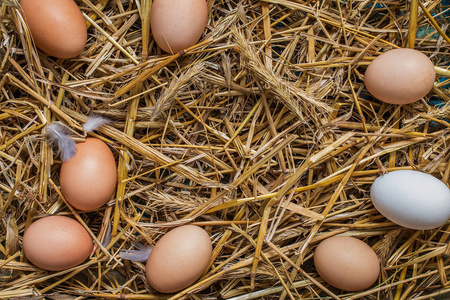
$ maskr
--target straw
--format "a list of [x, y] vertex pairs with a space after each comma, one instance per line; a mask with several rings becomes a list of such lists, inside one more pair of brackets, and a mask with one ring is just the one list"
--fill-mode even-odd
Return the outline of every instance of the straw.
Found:
[[[149, 16], [155, 1], [75, 1], [83, 13], [88, 33], [87, 46], [79, 56], [68, 60], [50, 57], [38, 49], [17, 0], [1, 0], [0, 9], [0, 298], [143, 299], [397, 299], [446, 299], [449, 294], [450, 223], [427, 231], [408, 230], [383, 217], [373, 206], [369, 193], [372, 182], [381, 174], [398, 170], [418, 170], [429, 174], [450, 186], [449, 38], [445, 32], [449, 16], [445, 1], [300, 1], [286, 0], [208, 1], [208, 23], [199, 40], [177, 54], [165, 54], [153, 40]], [[59, 185], [59, 172], [62, 162], [58, 147], [50, 145], [45, 138], [46, 126], [54, 121], [65, 126], [76, 143], [90, 136], [106, 141], [117, 161], [118, 183], [110, 201], [92, 212], [77, 211], [66, 201]], [[149, 252], [135, 252], [136, 245], [154, 246], [170, 229], [186, 224], [201, 226], [210, 234], [213, 252], [198, 281], [174, 294], [160, 294], [148, 284], [145, 274], [146, 262], [129, 260], [137, 255], [143, 260]], [[431, 58], [438, 77], [430, 93], [416, 103], [400, 106], [386, 104], [374, 98], [364, 84], [364, 72], [376, 57], [393, 48], [414, 48]], [[21, 245], [24, 231], [34, 220], [53, 214], [74, 217], [85, 227], [96, 245], [91, 257], [75, 268], [58, 272], [45, 271], [29, 263]], [[319, 276], [313, 262], [315, 248], [324, 239], [337, 235], [354, 236], [372, 247], [380, 259], [381, 273], [376, 283], [364, 291], [346, 292], [334, 288]], [[99, 117], [91, 128], [83, 128], [91, 115]]]

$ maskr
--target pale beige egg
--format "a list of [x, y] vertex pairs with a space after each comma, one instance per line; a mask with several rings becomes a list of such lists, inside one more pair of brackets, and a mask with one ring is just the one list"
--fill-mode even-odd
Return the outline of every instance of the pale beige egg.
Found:
[[392, 104], [408, 104], [419, 100], [428, 94], [431, 90], [435, 81], [436, 77], [435, 69], [433, 64], [427, 56], [421, 52], [416, 50], [403, 48], [404, 49], [396, 49], [385, 52], [372, 61], [365, 73], [365, 85], [369, 92], [376, 98], [384, 102]]

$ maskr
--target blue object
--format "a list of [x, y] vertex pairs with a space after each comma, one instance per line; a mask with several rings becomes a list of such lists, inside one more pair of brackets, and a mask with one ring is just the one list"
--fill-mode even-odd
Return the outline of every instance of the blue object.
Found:
[[[446, 89], [450, 89], [450, 80], [449, 83], [446, 84], [441, 87], [441, 88]], [[439, 82], [441, 82], [441, 83], [449, 79], [450, 78], [442, 77], [440, 79], [439, 77]], [[448, 66], [448, 61], [447, 64]]]
[[[446, 23], [450, 22], [450, 0], [442, 0], [439, 5], [435, 8], [431, 14], [436, 21], [440, 26]], [[430, 25], [424, 25], [418, 28], [416, 36], [419, 38], [425, 37], [426, 36], [432, 32], [435, 31], [434, 27]], [[433, 39], [437, 39], [440, 35], [436, 32], [434, 33], [432, 37]], [[447, 35], [449, 31], [450, 30], [447, 30]], [[445, 11], [445, 13], [441, 12]]]
[[[444, 11], [446, 12], [436, 17], [436, 20], [440, 20], [450, 18], [450, 0], [443, 0], [440, 2], [440, 6], [439, 4], [436, 9], [440, 10], [438, 11], [440, 12]], [[433, 17], [438, 14], [437, 13], [433, 13], [432, 15]]]
[[373, 97], [369, 94], [362, 92], [360, 94], [360, 98], [368, 100], [373, 100]]
[[[386, 8], [389, 6], [383, 3], [376, 3], [374, 8], [376, 9], [379, 8]], [[373, 4], [366, 4], [368, 5], [364, 6], [364, 9], [368, 9], [372, 8]]]
[[442, 108], [445, 104], [445, 103], [441, 98], [433, 96], [428, 102], [429, 105], [432, 106], [436, 107], [437, 108]]
[[[438, 108], [438, 109], [443, 107], [446, 104], [444, 100], [438, 97], [434, 96], [430, 98], [430, 99], [428, 102], [429, 105]], [[440, 124], [434, 121], [432, 121], [429, 123], [431, 127], [438, 127]], [[446, 118], [439, 118], [449, 123], [450, 123], [450, 120]]]
[[435, 29], [433, 26], [426, 24], [428, 25], [423, 25], [418, 28], [417, 30], [416, 37], [420, 39], [421, 38], [423, 38], [427, 36], [431, 33], [434, 32], [434, 34], [430, 37], [433, 39], [437, 39], [439, 38], [439, 34]]

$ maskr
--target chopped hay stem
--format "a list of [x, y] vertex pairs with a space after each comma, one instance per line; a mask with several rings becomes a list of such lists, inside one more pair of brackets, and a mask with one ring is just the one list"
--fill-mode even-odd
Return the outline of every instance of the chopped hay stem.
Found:
[[30, 134], [43, 127], [45, 125], [41, 124], [34, 124], [27, 129], [10, 138], [7, 142], [2, 145], [0, 145], [0, 151], [7, 148], [9, 146], [15, 142]]
[[[106, 125], [99, 129], [99, 131], [113, 139], [141, 154], [145, 155], [154, 161], [160, 164], [170, 166], [169, 168], [176, 172], [181, 174], [194, 181], [203, 184], [213, 186], [217, 184], [215, 182], [205, 177], [198, 172], [186, 166], [182, 165], [173, 165], [173, 160], [166, 156], [158, 152], [152, 148], [145, 144], [132, 138], [112, 127], [108, 125]], [[86, 122], [87, 117], [76, 114], [72, 111], [74, 117], [81, 121]], [[218, 186], [223, 186], [222, 184], [218, 184]]]
[[0, 298], [4, 298], [5, 299], [17, 297], [17, 298], [22, 297], [29, 297], [33, 296], [35, 292], [34, 291], [32, 288], [26, 288], [24, 289], [19, 289], [12, 291], [0, 291]]
[[243, 121], [238, 128], [229, 139], [224, 146], [224, 148], [227, 148], [232, 141], [236, 138], [244, 127], [248, 122], [252, 116], [257, 110], [261, 104], [262, 103], [262, 99], [260, 99], [251, 110]]
[[176, 54], [170, 56], [158, 64], [148, 70], [144, 71], [140, 74], [131, 82], [124, 87], [118, 90], [115, 94], [114, 99], [116, 99], [128, 92], [132, 89], [137, 85], [143, 82], [151, 76], [169, 64], [175, 61], [182, 56], [189, 53], [191, 51], [196, 48], [207, 44], [212, 41], [208, 39]]
[[281, 251], [278, 247], [271, 242], [270, 241], [266, 241], [270, 248], [272, 248], [280, 257], [286, 261], [300, 273], [310, 281], [316, 285], [321, 289], [327, 293], [328, 295], [334, 299], [339, 300], [341, 299], [320, 283], [311, 276], [300, 267], [295, 264], [290, 258], [283, 253]]
[[116, 294], [110, 293], [112, 294], [104, 293], [97, 293], [94, 292], [90, 293], [86, 293], [85, 297], [86, 296], [90, 296], [101, 299], [123, 299], [128, 300], [126, 299], [135, 300], [164, 300], [168, 299], [169, 296], [165, 295], [143, 294], [139, 294], [123, 293]]
[[418, 4], [419, 0], [411, 0], [410, 7], [410, 14], [409, 16], [410, 20], [408, 32], [408, 47], [412, 49], [414, 49], [415, 45], [415, 38], [416, 38], [418, 19], [417, 21], [418, 13], [418, 9], [419, 5]]
[[[269, 296], [269, 295], [282, 292], [285, 288], [284, 286], [274, 286], [276, 287], [272, 287], [262, 290], [260, 290], [242, 295], [229, 298], [225, 298], [225, 299], [232, 300], [244, 300], [261, 299], [265, 296]], [[309, 281], [305, 280], [300, 280], [302, 281], [297, 281], [290, 285], [294, 288], [299, 288], [306, 287], [309, 285]]]
[[[91, 13], [89, 16], [90, 19], [94, 21], [96, 21], [99, 15], [106, 7], [109, 2], [109, 0], [104, 0], [95, 6], [96, 7], [92, 6], [91, 7], [94, 11], [94, 13]], [[88, 21], [86, 21], [85, 20], [87, 29], [91, 26], [91, 23]], [[89, 5], [89, 1], [85, 1], [86, 4]]]
[[[18, 189], [23, 177], [25, 174], [23, 166], [23, 163], [19, 161], [17, 164], [16, 174], [14, 182], [14, 184], [10, 190], [7, 198], [4, 204], [3, 201], [0, 201], [0, 217], [4, 217], [6, 213], [7, 210], [11, 204], [16, 193], [17, 189]], [[6, 251], [3, 252], [6, 253]]]
[[[399, 300], [400, 298], [403, 287], [403, 284], [401, 284], [396, 287], [396, 292], [394, 298], [394, 300]], [[402, 280], [403, 280], [407, 277], [406, 276], [408, 270], [408, 268], [406, 265], [401, 272], [399, 279]], [[408, 249], [408, 253], [409, 255], [412, 251], [412, 247], [409, 247]]]
[[142, 56], [144, 60], [148, 57], [148, 52], [150, 33], [150, 14], [153, 0], [144, 0], [143, 3], [143, 15], [141, 16], [142, 22]]
[[[434, 270], [432, 271], [428, 271], [422, 274], [417, 275], [406, 279], [397, 281], [393, 283], [388, 284], [362, 292], [359, 293], [353, 296], [347, 297], [349, 298], [345, 298], [342, 300], [351, 300], [356, 299], [387, 289], [398, 286], [398, 285], [410, 282], [411, 281], [415, 281], [418, 279], [430, 276], [438, 273], [438, 270]], [[446, 270], [450, 269], [450, 265], [445, 267]], [[426, 298], [421, 298], [424, 299], [428, 299]], [[447, 292], [446, 289], [445, 292]]]
[[[128, 154], [128, 148], [125, 148], [119, 158], [118, 169], [118, 182], [116, 194], [117, 199], [115, 203], [113, 221], [112, 232], [112, 236], [117, 235], [118, 228], [120, 220], [120, 212], [122, 204], [124, 194], [125, 194], [126, 185], [125, 181], [128, 175], [128, 169], [127, 167], [130, 162], [130, 158]], [[127, 116], [125, 126], [124, 134], [131, 137], [134, 135], [135, 127], [135, 121], [137, 113], [139, 103], [139, 99], [135, 98], [128, 103]], [[136, 88], [133, 93], [134, 94], [139, 93], [139, 88]]]
[[[349, 170], [345, 175], [339, 185], [334, 192], [332, 197], [327, 204], [322, 213], [323, 216], [326, 217], [330, 211], [332, 207], [337, 200], [340, 195], [343, 191], [344, 187], [350, 178], [351, 175], [359, 163], [365, 155], [371, 148], [377, 139], [372, 139], [362, 150], [358, 156], [355, 161], [351, 166]], [[318, 231], [323, 222], [324, 221], [317, 221], [313, 228], [311, 230], [307, 238], [300, 249], [299, 248], [299, 253], [303, 254], [312, 239]]]
[[5, 81], [9, 79], [11, 82], [13, 84], [25, 91], [32, 96], [43, 103], [44, 105], [48, 107], [56, 114], [62, 119], [67, 122], [70, 126], [74, 127], [80, 130], [82, 130], [81, 126], [77, 124], [59, 109], [56, 106], [53, 102], [50, 102], [39, 94], [27, 86], [15, 77], [9, 74], [4, 75]]
[[98, 30], [116, 47], [129, 58], [133, 61], [134, 64], [138, 65], [140, 63], [118, 43], [105, 31], [90, 18], [89, 16], [84, 13], [82, 13], [84, 18], [93, 26]]

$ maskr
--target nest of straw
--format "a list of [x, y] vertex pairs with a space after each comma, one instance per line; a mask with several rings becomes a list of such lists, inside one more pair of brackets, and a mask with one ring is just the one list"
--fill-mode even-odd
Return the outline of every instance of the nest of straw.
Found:
[[[449, 7], [442, 1], [302, 1], [279, 0], [207, 1], [210, 10], [208, 24], [199, 43], [182, 54], [169, 55], [161, 52], [153, 41], [148, 25], [151, 0], [121, 1], [77, 1], [87, 20], [89, 40], [84, 52], [78, 58], [62, 60], [47, 56], [35, 48], [17, 0], [0, 0], [0, 211], [0, 298], [23, 299], [279, 299], [448, 299], [449, 285], [450, 223], [434, 230], [418, 231], [403, 228], [388, 221], [373, 208], [368, 192], [371, 184], [381, 173], [402, 169], [422, 170], [449, 184], [450, 168], [450, 112], [448, 56], [450, 41], [447, 32]], [[72, 131], [78, 140], [86, 138], [82, 126], [91, 112], [113, 121], [92, 135], [101, 138], [113, 149], [118, 162], [118, 186], [113, 198], [106, 206], [91, 212], [72, 212], [60, 196], [58, 177], [61, 162], [57, 152], [43, 137], [50, 122], [59, 121]], [[210, 232], [214, 249], [209, 268], [197, 283], [174, 295], [157, 294], [145, 280], [145, 264], [120, 259], [119, 250], [132, 249], [138, 243], [152, 246], [167, 230], [184, 223], [195, 223]], [[75, 213], [97, 238], [97, 251], [83, 265], [61, 272], [44, 271], [27, 262], [22, 250], [21, 239], [25, 227], [35, 219], [50, 214], [70, 215]], [[397, 47], [413, 47], [428, 55], [436, 66], [438, 80], [428, 96], [411, 105], [397, 106], [381, 103], [368, 93], [363, 82], [365, 68], [379, 54]], [[312, 265], [313, 251], [320, 240], [337, 234], [354, 236], [369, 244], [380, 257], [382, 271], [374, 287], [362, 292], [348, 293], [333, 288], [322, 281]], [[105, 248], [99, 247], [109, 225], [114, 236]]]

